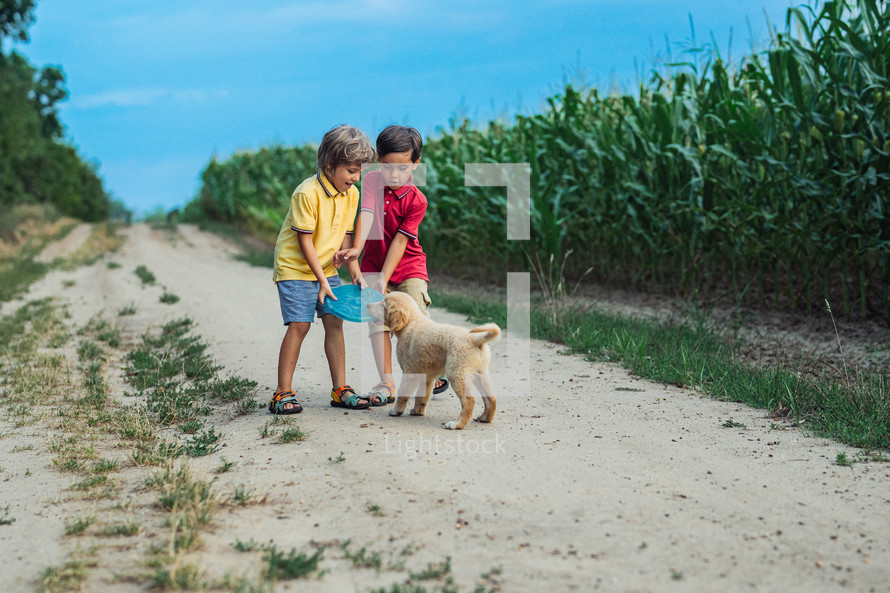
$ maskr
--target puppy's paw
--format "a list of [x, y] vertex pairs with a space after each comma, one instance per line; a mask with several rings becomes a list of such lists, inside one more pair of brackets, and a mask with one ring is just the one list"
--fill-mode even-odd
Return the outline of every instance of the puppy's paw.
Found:
[[484, 423], [489, 423], [493, 420], [492, 419], [483, 414], [473, 419], [477, 422]]
[[449, 430], [460, 430], [461, 428], [458, 421], [450, 421], [445, 423], [445, 428]]
[[422, 416], [424, 415], [424, 411], [422, 410], [411, 409], [410, 414], [412, 416]]
[[390, 417], [391, 416], [400, 416], [403, 414], [403, 410], [398, 410], [394, 408], [389, 412]]

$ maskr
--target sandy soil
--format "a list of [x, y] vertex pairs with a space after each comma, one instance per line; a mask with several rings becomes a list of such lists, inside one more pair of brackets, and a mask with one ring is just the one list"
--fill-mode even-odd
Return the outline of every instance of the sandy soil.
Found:
[[[835, 463], [838, 452], [855, 455], [854, 449], [773, 424], [762, 411], [701, 397], [697, 392], [640, 381], [616, 365], [592, 364], [551, 344], [511, 337], [494, 344], [493, 379], [500, 401], [494, 424], [472, 423], [461, 432], [445, 431], [443, 422], [456, 418], [459, 402], [450, 390], [431, 401], [426, 417], [389, 418], [388, 408], [346, 413], [328, 406], [329, 377], [322, 351], [323, 329], [316, 323], [305, 342], [295, 385], [306, 410], [296, 419], [309, 438], [287, 446], [259, 436], [271, 416], [264, 410], [234, 419], [219, 410], [210, 422], [225, 435], [223, 451], [191, 462], [196, 471], [210, 471], [224, 457], [239, 464], [217, 480], [221, 489], [243, 484], [266, 496], [266, 503], [218, 513], [196, 561], [211, 575], [257, 573], [255, 557], [235, 552], [234, 541], [274, 542], [282, 548], [310, 549], [310, 543], [346, 541], [395, 558], [407, 545], [416, 550], [406, 561], [413, 572], [451, 556], [454, 578], [463, 591], [472, 590], [482, 574], [500, 568], [488, 583], [503, 591], [762, 591], [766, 592], [890, 591], [890, 465], [868, 462], [842, 468]], [[79, 328], [100, 312], [123, 327], [124, 341], [131, 344], [147, 329], [187, 314], [226, 371], [260, 381], [259, 401], [265, 402], [274, 383], [278, 349], [283, 332], [271, 272], [230, 259], [233, 250], [218, 238], [184, 226], [176, 236], [137, 225], [126, 230], [127, 244], [109, 259], [122, 265], [110, 270], [106, 261], [71, 271], [54, 272], [33, 288], [27, 299], [58, 294], [71, 312], [70, 326]], [[0, 550], [6, 560], [0, 575], [0, 592], [30, 591], [44, 566], [60, 563], [76, 544], [63, 536], [64, 523], [79, 503], [63, 491], [71, 480], [55, 471], [45, 450], [47, 435], [16, 431], [0, 420], [0, 468], [0, 509], [8, 504], [16, 522], [0, 528]], [[405, 572], [355, 569], [331, 553], [323, 578], [297, 584], [280, 583], [276, 591], [365, 591], [405, 580]], [[361, 326], [347, 324], [348, 372], [352, 385], [365, 390], [375, 382]], [[158, 285], [143, 288], [132, 270], [143, 264], [158, 277]], [[111, 592], [141, 590], [131, 583], [110, 581], [98, 589]], [[433, 308], [435, 320], [466, 325], [460, 316]], [[163, 289], [182, 298], [173, 306], [158, 302]], [[134, 303], [137, 315], [117, 318], [116, 311]], [[139, 515], [145, 503], [133, 494], [131, 512]], [[108, 380], [125, 390], [116, 366]], [[16, 444], [35, 443], [35, 450], [12, 452]], [[745, 427], [724, 428], [729, 418]]]

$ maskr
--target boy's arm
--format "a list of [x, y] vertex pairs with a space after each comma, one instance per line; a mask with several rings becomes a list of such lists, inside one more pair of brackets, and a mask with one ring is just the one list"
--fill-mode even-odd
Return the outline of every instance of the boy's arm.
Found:
[[[354, 232], [355, 244], [350, 240], [350, 247], [345, 247], [341, 246], [341, 250], [336, 253], [334, 257], [335, 266], [338, 268], [344, 264], [350, 264], [350, 262], [357, 261], [363, 249], [371, 229], [374, 218], [373, 212], [366, 210], [361, 210], [356, 220]], [[344, 246], [346, 240], [344, 238]]]
[[377, 283], [376, 289], [380, 292], [385, 294], [385, 288], [388, 284], [389, 280], [402, 258], [406, 249], [409, 240], [407, 236], [402, 233], [396, 233], [388, 249]]
[[368, 210], [361, 210], [356, 223], [354, 236], [356, 237], [354, 248], [361, 252], [363, 249], [372, 228], [374, 219], [374, 213]]
[[[358, 261], [357, 255], [356, 257], [345, 262], [353, 284], [358, 285], [364, 289], [367, 285], [363, 278]], [[341, 251], [337, 253], [344, 253], [353, 251], [356, 248], [352, 247], [353, 239], [351, 235], [346, 235], [340, 247]]]
[[303, 254], [307, 263], [319, 282], [320, 287], [318, 296], [318, 300], [323, 303], [325, 296], [330, 296], [333, 300], [337, 300], [333, 294], [317, 255], [316, 249], [312, 240], [313, 236], [309, 233], [298, 233], [298, 241]]

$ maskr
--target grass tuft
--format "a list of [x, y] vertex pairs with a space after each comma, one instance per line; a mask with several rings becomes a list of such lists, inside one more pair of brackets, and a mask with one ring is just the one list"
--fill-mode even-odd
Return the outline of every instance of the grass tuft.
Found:
[[293, 549], [286, 553], [278, 550], [276, 546], [272, 545], [265, 549], [263, 558], [266, 563], [265, 572], [266, 578], [276, 580], [286, 580], [307, 578], [319, 572], [318, 566], [324, 555], [324, 547], [318, 547], [312, 555], [297, 552]]
[[150, 271], [143, 265], [139, 265], [133, 272], [140, 278], [143, 287], [147, 285], [152, 285], [156, 283], [156, 278], [154, 274]]

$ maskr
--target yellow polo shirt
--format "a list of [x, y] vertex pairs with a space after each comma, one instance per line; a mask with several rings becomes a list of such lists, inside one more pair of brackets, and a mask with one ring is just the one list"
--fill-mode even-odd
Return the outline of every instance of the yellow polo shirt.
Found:
[[354, 223], [359, 203], [359, 190], [352, 185], [347, 192], [338, 192], [331, 182], [320, 172], [313, 177], [306, 179], [293, 191], [290, 207], [277, 239], [275, 250], [275, 263], [273, 279], [276, 283], [282, 280], [317, 280], [306, 260], [298, 242], [298, 233], [310, 234], [325, 276], [329, 277], [337, 274], [333, 261], [334, 254], [339, 250], [346, 235], [354, 233]]

